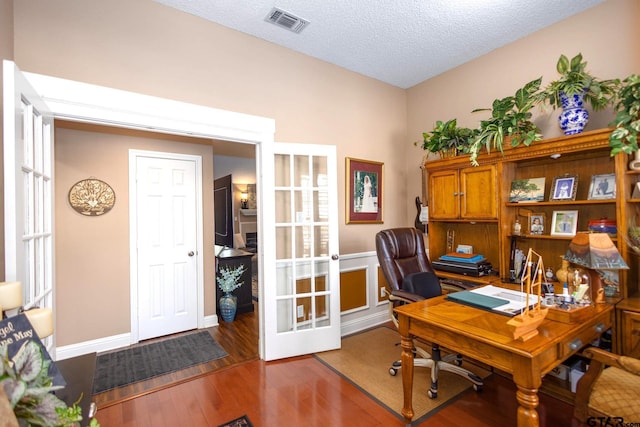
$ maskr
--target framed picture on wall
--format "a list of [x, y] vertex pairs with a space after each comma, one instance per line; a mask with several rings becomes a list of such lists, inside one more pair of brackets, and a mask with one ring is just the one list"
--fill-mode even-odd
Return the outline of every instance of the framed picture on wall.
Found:
[[346, 221], [347, 224], [358, 223], [383, 223], [383, 174], [384, 164], [380, 162], [370, 161], [350, 158], [346, 158], [346, 204], [347, 208]]

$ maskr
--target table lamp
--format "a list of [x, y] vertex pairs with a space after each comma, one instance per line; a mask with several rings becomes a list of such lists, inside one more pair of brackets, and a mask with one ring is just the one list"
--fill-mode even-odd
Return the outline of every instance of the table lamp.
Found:
[[597, 270], [615, 270], [628, 269], [629, 267], [621, 256], [613, 242], [607, 233], [578, 232], [571, 241], [563, 259], [565, 259], [574, 264], [584, 267], [589, 271], [592, 300], [598, 303], [604, 303], [604, 289], [601, 277]]

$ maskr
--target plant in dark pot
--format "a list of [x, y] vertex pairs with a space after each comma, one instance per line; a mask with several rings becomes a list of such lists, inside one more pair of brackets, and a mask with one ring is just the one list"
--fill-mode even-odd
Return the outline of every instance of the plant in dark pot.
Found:
[[585, 104], [590, 106], [595, 111], [602, 110], [614, 102], [620, 79], [599, 80], [586, 70], [587, 62], [583, 60], [583, 56], [580, 52], [570, 60], [565, 55], [561, 55], [556, 66], [560, 78], [549, 83], [539, 95], [539, 102], [549, 104], [552, 108], [562, 107], [563, 111], [558, 118], [559, 124], [565, 135], [581, 133], [589, 119], [589, 112], [584, 108]]
[[640, 130], [640, 75], [634, 73], [622, 81], [617, 97], [617, 101], [614, 107], [616, 114], [614, 121], [611, 123], [615, 128], [610, 135], [609, 140], [612, 156], [622, 152], [629, 154], [635, 154], [635, 159], [630, 162], [629, 167], [634, 170], [640, 170], [640, 152], [637, 137]]
[[[457, 119], [452, 119], [445, 122], [438, 120], [431, 132], [424, 132], [421, 147], [425, 150], [434, 153], [438, 153], [442, 157], [455, 156], [458, 152], [466, 153], [471, 142], [477, 133], [477, 130], [464, 127], [457, 127]], [[421, 143], [415, 142], [415, 146]]]
[[492, 108], [476, 109], [472, 112], [491, 111], [491, 118], [481, 121], [479, 130], [469, 146], [470, 160], [473, 166], [478, 166], [477, 157], [484, 146], [489, 154], [492, 148], [503, 152], [503, 147], [506, 139], [510, 139], [510, 146], [514, 147], [521, 144], [528, 146], [542, 138], [538, 128], [531, 120], [532, 115], [531, 110], [537, 102], [542, 77], [529, 82], [517, 90], [514, 95], [493, 101]]
[[240, 279], [245, 270], [244, 266], [239, 266], [235, 268], [230, 268], [224, 267], [220, 268], [217, 279], [218, 286], [223, 293], [223, 295], [219, 300], [220, 314], [223, 320], [229, 322], [234, 320], [237, 308], [237, 297], [231, 293], [241, 286], [242, 282]]

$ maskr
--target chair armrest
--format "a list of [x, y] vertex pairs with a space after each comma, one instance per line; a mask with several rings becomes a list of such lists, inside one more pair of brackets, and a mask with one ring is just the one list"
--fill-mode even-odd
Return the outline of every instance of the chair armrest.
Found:
[[425, 299], [425, 298], [419, 295], [404, 291], [400, 290], [393, 290], [389, 296], [389, 301], [396, 301], [400, 302], [411, 303], [421, 301]]
[[635, 375], [640, 375], [640, 360], [630, 357], [618, 355], [598, 348], [591, 347], [584, 350], [583, 354], [592, 360], [600, 363], [606, 365], [615, 367], [626, 371]]

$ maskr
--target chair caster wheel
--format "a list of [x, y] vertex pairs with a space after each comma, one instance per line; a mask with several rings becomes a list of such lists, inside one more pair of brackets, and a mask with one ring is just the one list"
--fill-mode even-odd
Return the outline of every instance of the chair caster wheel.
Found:
[[437, 397], [437, 391], [435, 392], [430, 389], [427, 392], [428, 397], [432, 399], [438, 398]]
[[392, 368], [389, 369], [389, 374], [392, 376], [396, 376], [397, 372], [398, 372], [397, 369], [392, 367]]
[[483, 386], [482, 385], [474, 384], [473, 385], [473, 390], [477, 392], [481, 392], [483, 390]]

